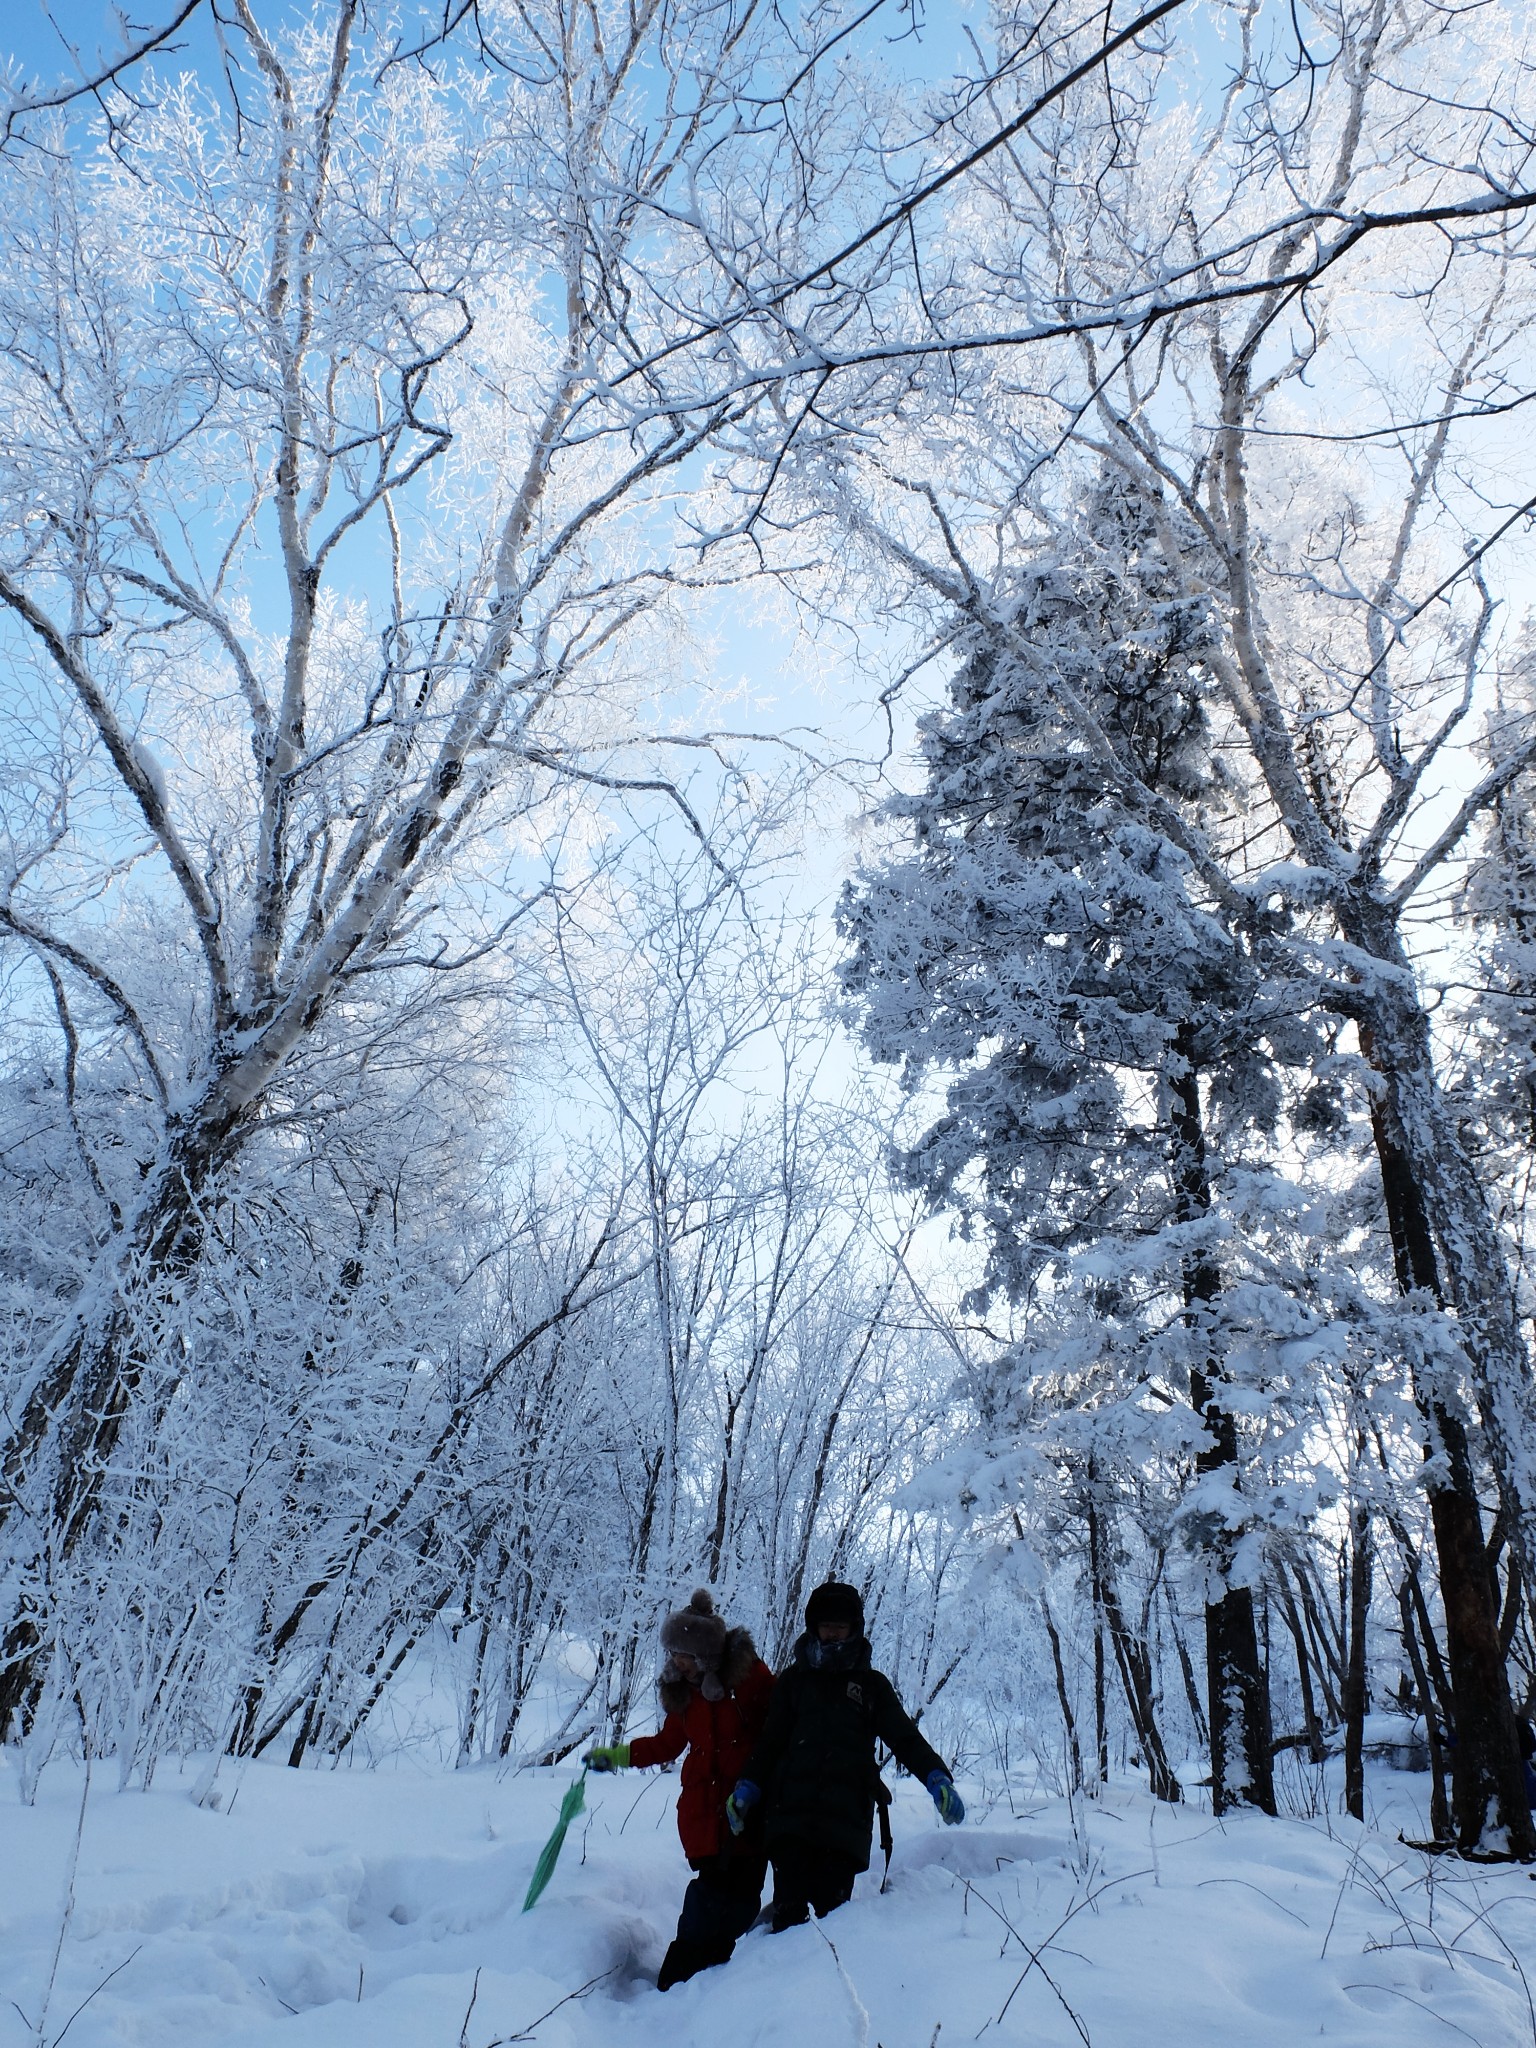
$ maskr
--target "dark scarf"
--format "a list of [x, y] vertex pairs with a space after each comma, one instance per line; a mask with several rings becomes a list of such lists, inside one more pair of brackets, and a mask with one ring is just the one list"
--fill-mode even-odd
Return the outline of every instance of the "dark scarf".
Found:
[[809, 1669], [830, 1672], [844, 1672], [867, 1668], [870, 1662], [871, 1650], [868, 1640], [862, 1636], [839, 1642], [824, 1643], [810, 1633], [801, 1637], [796, 1649], [797, 1660]]

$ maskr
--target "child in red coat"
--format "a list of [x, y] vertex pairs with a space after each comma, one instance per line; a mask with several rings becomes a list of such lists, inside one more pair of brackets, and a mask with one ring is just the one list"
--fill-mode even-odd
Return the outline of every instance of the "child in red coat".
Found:
[[684, 1753], [677, 1820], [682, 1846], [695, 1875], [687, 1889], [677, 1930], [657, 1978], [661, 1991], [709, 1966], [725, 1962], [759, 1910], [766, 1871], [766, 1854], [760, 1826], [737, 1838], [726, 1823], [725, 1804], [761, 1733], [775, 1679], [744, 1628], [728, 1628], [707, 1591], [700, 1588], [682, 1610], [667, 1617], [660, 1634], [667, 1657], [657, 1689], [666, 1719], [657, 1735], [592, 1749], [584, 1760], [597, 1771], [662, 1764]]

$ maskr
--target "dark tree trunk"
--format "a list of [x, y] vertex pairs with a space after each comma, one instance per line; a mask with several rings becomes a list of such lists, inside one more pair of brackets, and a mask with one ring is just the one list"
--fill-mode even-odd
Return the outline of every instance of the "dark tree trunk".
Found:
[[1101, 1780], [1107, 1777], [1107, 1736], [1098, 1688], [1102, 1681], [1102, 1629], [1107, 1626], [1137, 1743], [1148, 1767], [1151, 1789], [1155, 1797], [1174, 1804], [1182, 1801], [1182, 1791], [1167, 1758], [1156, 1717], [1157, 1696], [1147, 1644], [1126, 1619], [1115, 1582], [1103, 1514], [1097, 1495], [1098, 1476], [1091, 1459], [1086, 1476], [1084, 1505], [1089, 1534], [1096, 1626], [1096, 1713], [1100, 1743]]
[[1106, 1574], [1103, 1586], [1105, 1609], [1132, 1724], [1147, 1766], [1152, 1796], [1169, 1803], [1182, 1803], [1182, 1790], [1168, 1760], [1156, 1718], [1156, 1691], [1147, 1644], [1127, 1623], [1112, 1576]]
[[[1452, 1698], [1454, 1746], [1451, 1751], [1452, 1815], [1458, 1844], [1465, 1852], [1481, 1848], [1490, 1825], [1502, 1825], [1514, 1854], [1524, 1860], [1536, 1859], [1536, 1833], [1526, 1801], [1516, 1722], [1500, 1635], [1498, 1603], [1489, 1563], [1466, 1425], [1440, 1390], [1415, 1383], [1415, 1394], [1426, 1422], [1425, 1458], [1446, 1633], [1446, 1662]], [[1405, 1296], [1421, 1291], [1437, 1302], [1443, 1298], [1437, 1257], [1423, 1194], [1380, 1101], [1372, 1105], [1372, 1123], [1398, 1282]], [[1362, 1044], [1370, 1058], [1371, 1040], [1362, 1032]]]
[[[1347, 1812], [1358, 1821], [1364, 1821], [1363, 1729], [1369, 1701], [1368, 1651], [1367, 1634], [1372, 1582], [1372, 1550], [1370, 1510], [1366, 1501], [1358, 1500], [1351, 1505], [1348, 1570], [1348, 1647], [1344, 1692], [1345, 1728], [1345, 1799]], [[1364, 1448], [1363, 1439], [1357, 1448], [1357, 1464]]]
[[1452, 1840], [1450, 1808], [1446, 1790], [1446, 1767], [1444, 1746], [1441, 1739], [1441, 1721], [1431, 1690], [1415, 1620], [1414, 1600], [1406, 1578], [1399, 1590], [1399, 1604], [1404, 1645], [1423, 1709], [1431, 1769], [1431, 1830], [1434, 1841]]
[[1309, 1759], [1316, 1766], [1324, 1762], [1326, 1751], [1316, 1710], [1312, 1671], [1312, 1660], [1294, 1594], [1283, 1564], [1276, 1563], [1276, 1573], [1283, 1610], [1295, 1650], [1303, 1713], [1303, 1725]]
[[728, 1393], [713, 1525], [707, 1544], [707, 1580], [711, 1586], [719, 1583], [725, 1558], [733, 1451], [740, 1393]]
[[1090, 1467], [1090, 1491], [1087, 1510], [1093, 1619], [1095, 1740], [1098, 1783], [1101, 1787], [1108, 1783], [1107, 1697], [1104, 1643], [1105, 1626], [1101, 1521], [1091, 1490], [1092, 1471]]
[[1076, 1792], [1083, 1788], [1083, 1766], [1077, 1729], [1067, 1685], [1060, 1640], [1048, 1602], [1042, 1593], [1041, 1608], [1051, 1648], [1057, 1693], [1068, 1746], [1071, 1791]]
[[[0, 1532], [11, 1531], [12, 1554], [27, 1560], [21, 1592], [0, 1645], [0, 1738], [15, 1725], [26, 1726], [38, 1700], [48, 1645], [42, 1610], [25, 1589], [28, 1577], [45, 1577], [48, 1556], [71, 1554], [95, 1518], [107, 1470], [129, 1409], [154, 1361], [144, 1354], [132, 1305], [134, 1295], [152, 1296], [175, 1285], [197, 1262], [204, 1228], [198, 1197], [238, 1144], [238, 1120], [222, 1108], [218, 1089], [210, 1086], [200, 1107], [171, 1128], [162, 1162], [136, 1211], [103, 1247], [86, 1298], [108, 1304], [95, 1316], [83, 1313], [33, 1386], [0, 1452]], [[35, 1535], [17, 1543], [26, 1503], [37, 1527]]]
[[1163, 1590], [1169, 1621], [1196, 1740], [1204, 1746], [1209, 1743], [1209, 1733], [1204, 1706], [1200, 1697], [1192, 1661], [1179, 1615], [1171, 1592], [1165, 1582]]
[[1488, 1546], [1488, 1562], [1494, 1590], [1495, 1604], [1500, 1610], [1499, 1628], [1501, 1647], [1507, 1660], [1518, 1629], [1522, 1606], [1522, 1577], [1518, 1555], [1510, 1548], [1507, 1557], [1507, 1575], [1502, 1598], [1499, 1589], [1499, 1567], [1506, 1550], [1507, 1524], [1503, 1511], [1496, 1515]]
[[[1223, 1591], [1206, 1605], [1207, 1690], [1211, 1748], [1213, 1808], [1219, 1814], [1247, 1803], [1275, 1813], [1269, 1689], [1261, 1657], [1251, 1587], [1231, 1581], [1236, 1551], [1236, 1533], [1224, 1524], [1211, 1530], [1207, 1558]], [[1211, 1200], [1198, 1075], [1190, 1056], [1191, 1033], [1181, 1031], [1176, 1051], [1177, 1070], [1169, 1079], [1172, 1114], [1171, 1167], [1179, 1221], [1193, 1224], [1209, 1214]], [[1224, 1398], [1224, 1380], [1219, 1360], [1209, 1354], [1201, 1367], [1191, 1367], [1191, 1400], [1207, 1435], [1195, 1465], [1201, 1481], [1219, 1481], [1237, 1493], [1239, 1464], [1236, 1421]], [[1196, 1252], [1185, 1263], [1184, 1286], [1187, 1318], [1198, 1343], [1205, 1338], [1222, 1283], [1216, 1263], [1208, 1253]]]

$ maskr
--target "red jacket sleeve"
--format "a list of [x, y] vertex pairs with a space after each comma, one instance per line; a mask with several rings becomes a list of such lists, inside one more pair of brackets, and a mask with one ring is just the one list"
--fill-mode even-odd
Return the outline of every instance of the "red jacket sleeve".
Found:
[[679, 1714], [668, 1714], [658, 1734], [636, 1739], [630, 1745], [630, 1762], [632, 1767], [645, 1767], [670, 1761], [679, 1756], [688, 1745], [689, 1740], [684, 1717]]

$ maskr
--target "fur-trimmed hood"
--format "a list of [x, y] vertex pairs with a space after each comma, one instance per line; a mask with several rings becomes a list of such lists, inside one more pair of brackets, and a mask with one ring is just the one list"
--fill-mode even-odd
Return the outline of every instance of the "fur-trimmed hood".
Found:
[[[727, 1628], [718, 1671], [718, 1679], [722, 1696], [734, 1694], [757, 1662], [757, 1651], [750, 1631], [742, 1627]], [[666, 1714], [683, 1713], [696, 1688], [681, 1676], [669, 1657], [663, 1668], [658, 1683], [658, 1694], [661, 1707]]]

